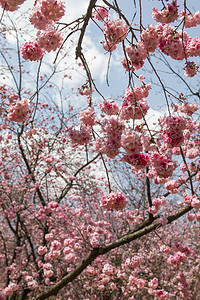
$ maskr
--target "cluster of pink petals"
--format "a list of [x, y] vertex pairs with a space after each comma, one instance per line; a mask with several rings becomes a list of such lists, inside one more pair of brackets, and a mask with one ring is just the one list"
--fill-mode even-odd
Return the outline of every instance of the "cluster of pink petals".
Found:
[[119, 113], [119, 105], [114, 101], [105, 101], [101, 104], [100, 102], [98, 105], [102, 112], [108, 115], [115, 115]]
[[39, 45], [37, 41], [29, 41], [22, 45], [21, 45], [20, 49], [22, 57], [26, 60], [36, 61], [41, 59], [44, 53], [44, 51]]
[[166, 291], [159, 289], [156, 290], [156, 289], [149, 288], [148, 291], [149, 294], [156, 297], [156, 299], [168, 299], [168, 297], [169, 293]]
[[177, 278], [179, 282], [179, 286], [181, 290], [181, 293], [180, 294], [183, 299], [188, 299], [190, 296], [189, 288], [190, 288], [189, 284], [187, 283], [185, 274], [181, 272], [181, 273], [178, 274]]
[[152, 278], [148, 284], [149, 287], [153, 289], [156, 289], [158, 286], [158, 280], [155, 276], [153, 279]]
[[159, 23], [156, 27], [157, 27], [158, 35], [159, 35], [158, 44], [159, 49], [165, 54], [176, 60], [181, 60], [185, 59], [187, 51], [188, 43], [191, 39], [191, 37], [184, 31], [181, 30], [177, 31], [173, 26], [172, 28], [169, 24], [163, 25]]
[[88, 84], [84, 84], [80, 87], [82, 88], [78, 88], [78, 91], [80, 95], [84, 95], [88, 96], [92, 93], [94, 92], [94, 88], [93, 85], [90, 89], [90, 86]]
[[191, 62], [187, 62], [186, 66], [184, 68], [185, 72], [184, 73], [187, 77], [191, 77], [195, 76], [199, 67], [200, 66], [197, 66], [192, 60]]
[[196, 11], [195, 13], [191, 14], [185, 14], [185, 10], [180, 10], [179, 14], [181, 21], [185, 22], [184, 23], [184, 25], [187, 29], [188, 28], [194, 27], [200, 24], [200, 11]]
[[14, 102], [15, 99], [16, 101], [19, 97], [19, 95], [13, 91], [12, 91], [8, 98], [9, 100], [9, 102], [10, 104]]
[[16, 283], [12, 282], [10, 283], [9, 284], [4, 290], [4, 293], [6, 297], [12, 296], [13, 293], [17, 290], [18, 290], [19, 287]]
[[103, 47], [106, 51], [110, 52], [116, 49], [117, 44], [124, 40], [127, 37], [128, 33], [128, 27], [125, 23], [124, 25], [123, 22], [121, 19], [117, 19], [113, 21], [109, 20], [105, 23], [103, 28], [103, 32], [105, 36], [105, 42], [103, 43]]
[[141, 100], [149, 95], [149, 91], [151, 87], [151, 83], [147, 84], [143, 84], [142, 86], [138, 86], [137, 83], [133, 89], [129, 88], [127, 88], [125, 92], [124, 99], [129, 101], [133, 104], [137, 101]]
[[193, 195], [192, 197], [188, 196], [185, 197], [184, 202], [188, 205], [193, 207], [194, 208], [199, 210], [200, 208], [200, 200], [197, 196]]
[[84, 123], [86, 125], [94, 126], [96, 122], [96, 114], [94, 108], [88, 107], [88, 108], [84, 110], [79, 112], [79, 117], [80, 121]]
[[132, 130], [124, 131], [123, 132], [121, 138], [121, 146], [125, 149], [127, 153], [138, 153], [142, 151], [143, 150], [142, 145], [140, 139], [140, 137]]
[[162, 205], [164, 205], [166, 202], [165, 197], [160, 197], [162, 198], [154, 198], [152, 202], [152, 205], [149, 209], [149, 211], [154, 217]]
[[187, 257], [185, 253], [183, 253], [180, 251], [176, 252], [174, 255], [170, 255], [167, 261], [170, 265], [178, 266], [181, 262], [183, 262], [186, 258]]
[[34, 280], [32, 276], [26, 276], [26, 278], [25, 278], [27, 282], [27, 285], [30, 290], [33, 290], [38, 287], [38, 282], [37, 284], [36, 280]]
[[196, 112], [198, 109], [198, 104], [190, 104], [187, 102], [183, 102], [181, 106], [179, 108], [180, 112], [187, 114], [188, 116], [192, 116], [194, 112]]
[[158, 46], [158, 34], [156, 26], [155, 26], [151, 24], [144, 30], [143, 30], [141, 35], [140, 36], [141, 39], [145, 46], [147, 51], [150, 52], [155, 52]]
[[91, 130], [90, 126], [84, 126], [86, 125], [82, 126], [80, 130], [76, 129], [75, 129], [72, 127], [68, 129], [68, 133], [70, 138], [72, 142], [76, 144], [83, 145], [90, 142], [92, 138], [91, 131]]
[[29, 17], [29, 20], [32, 25], [34, 25], [35, 28], [41, 30], [45, 30], [47, 27], [48, 26], [53, 24], [53, 21], [48, 18], [37, 8], [35, 8], [32, 12]]
[[64, 16], [65, 12], [65, 7], [63, 1], [53, 0], [42, 0], [41, 2], [41, 6], [40, 8], [42, 13], [49, 19], [54, 21], [58, 21]]
[[134, 68], [138, 70], [138, 69], [142, 68], [144, 64], [144, 60], [146, 59], [148, 54], [147, 51], [145, 44], [141, 41], [139, 41], [135, 46], [128, 45], [125, 49], [129, 57]]
[[161, 128], [163, 140], [165, 145], [166, 144], [169, 147], [176, 147], [181, 146], [184, 140], [183, 131], [186, 127], [186, 120], [184, 117], [172, 116], [167, 116], [169, 117], [164, 117], [159, 119], [159, 123]]
[[102, 21], [108, 17], [108, 8], [104, 7], [98, 7], [95, 9], [94, 16], [100, 21]]
[[125, 57], [124, 56], [121, 60], [122, 65], [125, 70], [128, 71], [133, 71], [134, 73], [135, 69], [132, 64], [132, 62]]
[[123, 193], [119, 192], [114, 193], [114, 192], [109, 193], [111, 194], [101, 196], [100, 201], [102, 207], [108, 210], [122, 210], [127, 205], [127, 201]]
[[122, 159], [121, 160], [126, 162], [132, 165], [134, 171], [135, 170], [141, 170], [146, 168], [150, 163], [150, 159], [148, 154], [140, 153], [135, 153], [133, 154], [128, 154], [124, 155]]
[[121, 145], [121, 139], [122, 131], [124, 128], [123, 122], [114, 118], [106, 119], [102, 126], [102, 130], [104, 134], [104, 137], [100, 138], [97, 139], [95, 143], [95, 148], [98, 152], [106, 154], [108, 157], [113, 158], [117, 155], [119, 154], [119, 149]]
[[2, 7], [4, 9], [8, 11], [14, 11], [18, 9], [19, 8], [19, 4], [20, 5], [26, 0], [0, 0], [0, 4]]
[[172, 194], [178, 193], [178, 188], [177, 190], [179, 183], [177, 180], [171, 180], [165, 183], [165, 188]]
[[131, 103], [131, 102], [127, 100], [124, 101], [121, 107], [119, 115], [121, 120], [137, 119], [141, 119], [146, 115], [149, 108], [149, 106], [147, 100], [143, 99], [143, 100], [136, 102], [138, 103], [132, 104]]
[[23, 100], [20, 100], [13, 104], [8, 108], [8, 112], [7, 119], [11, 121], [20, 122], [24, 122], [26, 121], [28, 117], [28, 113], [30, 109], [29, 102], [30, 102], [29, 99], [25, 98], [21, 99]]
[[178, 17], [178, 11], [177, 0], [173, 0], [171, 4], [167, 4], [166, 8], [161, 11], [158, 11], [158, 9], [154, 7], [153, 9], [152, 16], [157, 22], [166, 23], [170, 23], [176, 21]]
[[48, 263], [45, 263], [43, 266], [44, 276], [47, 277], [51, 277], [53, 274], [53, 269], [52, 271], [53, 267], [52, 264]]
[[168, 159], [165, 155], [161, 155], [157, 152], [152, 152], [150, 160], [151, 160], [151, 165], [154, 171], [155, 171], [155, 175], [161, 178], [167, 178], [172, 176], [174, 169], [175, 171], [176, 165], [172, 160]]
[[63, 39], [60, 32], [56, 30], [54, 26], [50, 26], [44, 31], [39, 31], [37, 34], [37, 41], [39, 45], [39, 46], [48, 52], [53, 51], [55, 51], [62, 45]]

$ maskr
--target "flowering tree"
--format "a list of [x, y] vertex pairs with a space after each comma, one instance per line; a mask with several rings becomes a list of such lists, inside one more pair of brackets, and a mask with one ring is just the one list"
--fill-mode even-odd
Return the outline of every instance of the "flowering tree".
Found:
[[[200, 39], [191, 35], [189, 29], [200, 25], [200, 11], [191, 11], [186, 1], [155, 1], [156, 8], [152, 8], [151, 24], [144, 26], [145, 11], [140, 0], [134, 2], [132, 14], [116, 1], [85, 1], [87, 8], [84, 15], [69, 22], [65, 20], [68, 12], [63, 1], [39, 0], [31, 4], [34, 8], [20, 29], [16, 20], [23, 19], [20, 10], [28, 1], [0, 0], [2, 8], [1, 22], [2, 32], [1, 62], [2, 66], [1, 101], [1, 139], [0, 185], [1, 189], [0, 212], [0, 260], [1, 272], [0, 298], [5, 299], [140, 299], [198, 299], [200, 295], [199, 271], [200, 267], [199, 236], [200, 207], [199, 188], [200, 175], [199, 166], [199, 143], [200, 123], [198, 119], [198, 103], [200, 96], [198, 89], [198, 66], [195, 62], [200, 55]], [[99, 48], [108, 58], [106, 80], [109, 85], [109, 76], [115, 77], [112, 68], [113, 60], [121, 59], [117, 67], [127, 80], [118, 87], [123, 95], [111, 99], [99, 88], [100, 84], [93, 76], [91, 61], [87, 59], [86, 52], [88, 32], [93, 36], [98, 28]], [[69, 49], [75, 45], [76, 70], [84, 75], [84, 83], [76, 86], [76, 92], [66, 90], [65, 79], [71, 80], [70, 68], [67, 62], [70, 58]], [[158, 112], [159, 117], [152, 122], [150, 117], [151, 105], [147, 100], [151, 94], [162, 99], [156, 105], [157, 110], [164, 104], [164, 113]], [[78, 107], [72, 107], [70, 98], [80, 98]], [[32, 26], [32, 31], [26, 31], [28, 25]], [[168, 84], [168, 76], [174, 79]], [[71, 47], [68, 41], [72, 38]]]

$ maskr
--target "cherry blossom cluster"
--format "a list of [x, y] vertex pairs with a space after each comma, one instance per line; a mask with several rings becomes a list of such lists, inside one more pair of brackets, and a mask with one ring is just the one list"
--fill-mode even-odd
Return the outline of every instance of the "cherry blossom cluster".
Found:
[[39, 7], [35, 8], [30, 16], [30, 21], [36, 29], [43, 30], [38, 32], [36, 41], [31, 41], [27, 42], [19, 48], [21, 52], [23, 58], [27, 60], [31, 60], [35, 61], [41, 59], [43, 55], [45, 50], [48, 52], [55, 51], [62, 45], [63, 39], [61, 36], [60, 32], [58, 32], [54, 26], [55, 21], [57, 21], [61, 19], [65, 12], [65, 8], [63, 2], [64, 1], [50, 0], [43, 0], [39, 2]]
[[114, 101], [105, 101], [102, 103], [98, 103], [98, 105], [102, 112], [108, 115], [115, 115], [119, 113], [119, 105]]
[[165, 197], [160, 197], [162, 198], [154, 198], [152, 201], [152, 205], [149, 209], [149, 212], [154, 216], [156, 215], [161, 206], [163, 206], [166, 202], [166, 201]]
[[24, 44], [20, 46], [21, 55], [25, 60], [36, 61], [41, 59], [44, 53], [44, 51], [39, 45], [37, 41], [29, 41]]
[[199, 198], [195, 195], [191, 196], [193, 197], [187, 196], [185, 197], [184, 201], [186, 204], [191, 206], [195, 208], [196, 209], [200, 210], [200, 202]]
[[105, 137], [99, 137], [95, 142], [95, 150], [102, 153], [106, 154], [108, 157], [113, 158], [117, 155], [119, 154], [119, 149], [121, 146], [121, 138], [122, 132], [124, 128], [123, 122], [112, 117], [113, 118], [107, 119], [106, 119], [102, 125], [102, 129], [104, 136]]
[[118, 193], [111, 192], [110, 194], [106, 195], [102, 195], [100, 199], [101, 206], [106, 209], [109, 210], [120, 210], [124, 209], [127, 203], [127, 201], [125, 197], [121, 192], [116, 192]]
[[143, 150], [142, 145], [140, 139], [140, 138], [137, 133], [136, 133], [132, 130], [124, 131], [123, 132], [121, 138], [121, 146], [125, 149], [127, 153], [138, 153], [142, 151]]
[[151, 163], [151, 169], [148, 173], [148, 177], [153, 178], [151, 177], [157, 176], [165, 179], [172, 176], [173, 174], [174, 169], [175, 171], [176, 166], [175, 162], [174, 162], [166, 157], [164, 154], [162, 155], [157, 152], [152, 152], [151, 155], [150, 159]]
[[97, 19], [100, 21], [104, 21], [104, 19], [108, 18], [108, 8], [104, 7], [97, 7], [95, 10], [94, 15], [96, 18]]
[[148, 165], [149, 167], [150, 162], [150, 158], [148, 154], [140, 153], [135, 153], [133, 154], [125, 154], [122, 158], [121, 160], [126, 162], [132, 165], [133, 170], [140, 170], [145, 169]]
[[124, 99], [129, 101], [133, 104], [137, 101], [142, 100], [144, 98], [148, 97], [149, 93], [149, 91], [151, 88], [151, 83], [147, 84], [143, 84], [142, 86], [138, 86], [136, 83], [134, 89], [128, 88], [125, 90]]
[[185, 28], [189, 28], [194, 27], [200, 24], [200, 11], [196, 11], [195, 13], [191, 14], [187, 14], [186, 15], [185, 10], [180, 10], [179, 13], [180, 18], [184, 23]]
[[200, 66], [197, 66], [192, 60], [191, 62], [187, 62], [186, 66], [184, 68], [185, 72], [184, 72], [187, 77], [191, 77], [195, 76], [199, 67]]
[[150, 52], [155, 52], [158, 46], [158, 34], [156, 26], [155, 27], [152, 23], [151, 25], [147, 25], [149, 26], [144, 30], [143, 30], [141, 35], [140, 36], [141, 39], [145, 46], [147, 51]]
[[91, 131], [91, 127], [89, 126], [82, 125], [80, 129], [76, 129], [72, 127], [69, 128], [68, 131], [69, 136], [72, 142], [76, 144], [83, 145], [90, 142], [92, 138]]
[[96, 122], [96, 114], [94, 108], [90, 107], [88, 107], [88, 108], [84, 110], [79, 112], [79, 117], [80, 121], [84, 123], [86, 125], [94, 126]]
[[141, 119], [146, 115], [149, 108], [147, 100], [143, 97], [147, 97], [149, 93], [149, 90], [151, 86], [152, 85], [148, 84], [140, 87], [136, 85], [134, 89], [127, 88], [125, 92], [124, 99], [124, 101], [121, 107], [119, 115], [122, 120], [137, 119]]
[[133, 46], [130, 45], [126, 46], [126, 48], [125, 49], [129, 57], [133, 67], [138, 70], [139, 69], [141, 69], [143, 67], [145, 59], [147, 58], [148, 53], [145, 45], [144, 42], [140, 41], [135, 45]]
[[26, 121], [28, 117], [28, 113], [30, 109], [29, 102], [30, 102], [29, 99], [25, 98], [21, 99], [23, 100], [18, 100], [18, 101], [12, 104], [11, 105], [8, 109], [8, 112], [7, 119], [11, 121], [18, 122], [24, 122]]
[[37, 288], [38, 286], [38, 284], [36, 280], [33, 280], [35, 279], [31, 276], [26, 276], [27, 285], [30, 290], [33, 290]]
[[163, 140], [165, 145], [166, 144], [169, 147], [176, 147], [181, 146], [184, 140], [183, 132], [186, 127], [186, 119], [183, 117], [172, 116], [168, 116], [168, 117], [159, 119], [159, 123], [161, 128]]
[[39, 31], [37, 34], [37, 40], [38, 44], [40, 47], [48, 52], [53, 51], [55, 51], [62, 45], [63, 39], [60, 32], [56, 30], [54, 26], [48, 26], [45, 31]]
[[199, 105], [198, 107], [198, 104], [189, 104], [188, 102], [184, 102], [180, 105], [176, 104], [174, 106], [174, 112], [179, 111], [186, 114], [186, 115], [191, 117], [198, 109]]
[[189, 284], [187, 282], [185, 274], [182, 272], [178, 274], [177, 277], [178, 280], [180, 285], [179, 284], [181, 291], [181, 297], [184, 299], [186, 299], [190, 297], [191, 295], [189, 289]]
[[117, 45], [118, 44], [124, 40], [127, 37], [128, 33], [128, 27], [125, 23], [124, 25], [122, 19], [118, 19], [113, 21], [109, 20], [105, 23], [103, 28], [103, 32], [105, 36], [105, 42], [103, 42], [103, 47], [106, 51], [111, 52], [116, 49]]
[[84, 95], [88, 96], [92, 93], [94, 92], [94, 88], [92, 85], [91, 89], [87, 83], [85, 84], [84, 84], [80, 87], [82, 88], [78, 88], [78, 91], [80, 95]]
[[9, 283], [9, 284], [4, 290], [4, 295], [8, 297], [13, 295], [14, 292], [18, 290], [19, 287], [16, 283], [13, 282]]
[[4, 9], [8, 11], [14, 11], [18, 9], [20, 7], [18, 6], [25, 2], [25, 0], [0, 0], [0, 4], [2, 7]]
[[166, 8], [161, 11], [158, 11], [158, 9], [154, 7], [153, 10], [152, 16], [157, 22], [164, 23], [169, 23], [173, 22], [178, 19], [178, 11], [177, 0], [173, 0], [171, 4], [167, 4]]

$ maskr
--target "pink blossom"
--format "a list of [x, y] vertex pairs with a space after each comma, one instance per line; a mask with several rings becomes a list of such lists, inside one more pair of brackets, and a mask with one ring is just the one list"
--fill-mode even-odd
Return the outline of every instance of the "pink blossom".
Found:
[[192, 60], [191, 62], [187, 62], [186, 66], [184, 67], [185, 73], [185, 74], [187, 77], [191, 77], [195, 76], [199, 67], [200, 66], [197, 66]]
[[185, 28], [189, 28], [194, 27], [200, 24], [200, 11], [196, 11], [195, 13], [191, 14], [185, 14], [185, 10], [180, 10], [179, 15], [182, 22], [183, 20]]
[[96, 114], [94, 110], [94, 108], [88, 107], [88, 108], [84, 110], [79, 112], [79, 117], [80, 121], [81, 121], [86, 125], [94, 126], [96, 122]]
[[53, 21], [52, 21], [48, 18], [37, 8], [35, 8], [30, 15], [29, 18], [30, 23], [33, 24], [35, 28], [41, 30], [45, 30], [49, 24], [50, 25], [53, 24]]
[[141, 39], [145, 46], [147, 51], [150, 52], [155, 52], [158, 46], [158, 33], [155, 26], [151, 24], [144, 30], [143, 30], [141, 35], [140, 36]]
[[88, 96], [92, 93], [94, 92], [94, 88], [93, 85], [90, 89], [90, 86], [86, 83], [87, 84], [83, 84], [80, 89], [79, 87], [78, 90], [78, 91], [80, 95], [84, 95]]
[[158, 280], [155, 276], [153, 279], [152, 278], [148, 284], [149, 287], [153, 289], [156, 289], [158, 285]]
[[192, 114], [198, 110], [198, 104], [189, 104], [188, 102], [184, 102], [179, 108], [180, 111], [187, 114], [188, 116], [192, 116]]
[[5, 9], [7, 11], [11, 11], [11, 12], [16, 10], [20, 7], [16, 4], [12, 5], [9, 4], [7, 0], [0, 0], [0, 4], [4, 10]]
[[54, 21], [58, 21], [64, 16], [65, 12], [65, 7], [63, 3], [63, 1], [55, 0], [41, 0], [41, 12], [49, 19]]
[[43, 255], [47, 253], [47, 249], [46, 246], [40, 246], [39, 245], [38, 250], [39, 255]]
[[132, 165], [134, 170], [138, 170], [145, 169], [150, 163], [150, 159], [148, 154], [138, 153], [136, 154], [130, 154], [124, 155], [122, 159], [121, 160], [126, 162]]
[[[103, 31], [105, 38], [104, 49], [110, 52], [114, 50], [116, 45], [117, 44], [124, 40], [128, 34], [128, 27], [126, 24], [124, 25], [122, 20], [120, 19], [118, 19], [114, 21], [109, 20], [104, 24]], [[113, 47], [114, 45], [114, 49]]]
[[114, 267], [108, 263], [106, 263], [103, 268], [102, 272], [106, 275], [110, 276], [111, 275], [115, 272], [115, 267]]
[[200, 200], [197, 196], [193, 195], [191, 199], [191, 206], [197, 209], [200, 209]]
[[146, 48], [145, 44], [141, 41], [139, 41], [135, 46], [128, 45], [125, 49], [131, 61], [134, 68], [138, 70], [138, 69], [142, 68], [144, 64], [144, 60], [146, 59], [148, 54]]
[[118, 114], [119, 110], [119, 105], [114, 101], [105, 101], [101, 104], [100, 102], [98, 105], [100, 107], [101, 111], [107, 114], [108, 115], [114, 115]]
[[140, 137], [134, 132], [131, 130], [127, 131], [123, 131], [121, 138], [121, 144], [124, 149], [129, 153], [138, 153], [142, 151], [142, 145], [140, 141]]
[[29, 104], [30, 100], [26, 98], [22, 98], [24, 99], [18, 101], [10, 106], [8, 109], [8, 114], [7, 119], [16, 122], [24, 122], [26, 121], [28, 117], [28, 113], [30, 109]]
[[160, 154], [156, 152], [152, 152], [150, 160], [151, 160], [151, 164], [154, 169], [156, 172], [157, 176], [161, 177], [162, 178], [167, 178], [172, 176], [173, 172], [176, 167], [176, 164], [172, 161], [171, 160], [166, 158], [164, 155], [160, 155]]
[[152, 16], [157, 22], [164, 23], [170, 23], [176, 21], [178, 17], [178, 11], [177, 0], [173, 0], [171, 4], [167, 4], [166, 8], [161, 11], [158, 11], [158, 9], [154, 7], [153, 10]]
[[97, 7], [94, 13], [94, 15], [99, 21], [103, 21], [104, 19], [108, 17], [108, 8], [104, 7]]
[[52, 25], [51, 27], [47, 27], [45, 31], [39, 32], [38, 31], [37, 37], [37, 41], [39, 46], [44, 49], [48, 52], [53, 51], [55, 51], [62, 45], [63, 39], [60, 32], [56, 30]]
[[91, 128], [88, 126], [84, 126], [86, 125], [82, 126], [80, 130], [76, 129], [75, 129], [72, 127], [68, 129], [68, 130], [69, 138], [70, 136], [72, 142], [81, 145], [83, 145], [90, 142], [92, 138], [91, 132]]
[[192, 54], [196, 54], [195, 48], [193, 47], [196, 47], [196, 40], [192, 39], [191, 38], [186, 32], [181, 30], [177, 31], [176, 28], [172, 27], [171, 26], [167, 24], [163, 25], [159, 23], [158, 23], [156, 27], [157, 28], [158, 36], [158, 46], [161, 51], [165, 54], [176, 60], [181, 60], [185, 59], [186, 56], [192, 56]]
[[5, 296], [10, 297], [8, 296], [12, 296], [13, 293], [18, 290], [19, 287], [16, 283], [12, 282], [10, 283], [9, 284], [4, 290]]
[[27, 42], [23, 45], [21, 45], [20, 49], [22, 57], [26, 60], [36, 61], [41, 59], [44, 53], [44, 51], [39, 45], [37, 41], [30, 41], [28, 42]]
[[109, 193], [111, 194], [101, 196], [100, 201], [102, 207], [108, 210], [113, 210], [111, 209], [117, 210], [121, 210], [126, 207], [127, 201], [124, 195], [120, 192], [115, 192], [117, 193], [111, 192], [113, 193]]

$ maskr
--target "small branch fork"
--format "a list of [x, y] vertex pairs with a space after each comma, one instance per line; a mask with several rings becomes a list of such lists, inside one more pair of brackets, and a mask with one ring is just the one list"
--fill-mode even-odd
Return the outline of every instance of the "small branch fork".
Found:
[[[114, 249], [131, 242], [142, 237], [149, 233], [154, 231], [158, 228], [164, 226], [158, 221], [156, 221], [156, 218], [151, 219], [149, 218], [137, 227], [125, 235], [113, 242], [103, 246], [93, 248], [90, 252], [80, 264], [71, 272], [64, 277], [51, 288], [45, 291], [38, 295], [31, 300], [39, 300], [46, 299], [51, 296], [56, 295], [64, 287], [70, 282], [77, 278], [98, 256], [103, 255], [109, 252]], [[182, 216], [194, 208], [190, 206], [186, 206], [174, 214], [167, 217], [168, 223], [169, 224], [178, 219]]]

